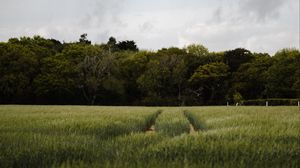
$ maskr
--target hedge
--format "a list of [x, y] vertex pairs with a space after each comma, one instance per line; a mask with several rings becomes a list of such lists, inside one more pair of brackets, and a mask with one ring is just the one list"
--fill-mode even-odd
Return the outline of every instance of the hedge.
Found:
[[292, 106], [296, 106], [298, 105], [298, 101], [300, 101], [300, 99], [283, 99], [278, 98], [274, 99], [261, 99], [249, 100], [245, 100], [240, 103], [243, 105], [253, 105], [264, 106], [266, 105], [266, 101], [268, 101], [268, 105], [271, 106], [277, 106], [281, 105]]

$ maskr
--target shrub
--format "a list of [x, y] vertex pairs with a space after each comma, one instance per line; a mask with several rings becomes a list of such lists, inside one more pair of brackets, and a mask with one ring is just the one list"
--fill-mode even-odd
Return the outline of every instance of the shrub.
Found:
[[268, 101], [268, 105], [271, 106], [277, 106], [281, 105], [294, 106], [298, 104], [298, 101], [300, 101], [300, 99], [285, 99], [275, 98], [277, 99], [273, 98], [275, 99], [260, 99], [250, 100], [246, 100], [242, 101], [242, 105], [259, 105], [263, 106], [266, 105], [266, 101]]

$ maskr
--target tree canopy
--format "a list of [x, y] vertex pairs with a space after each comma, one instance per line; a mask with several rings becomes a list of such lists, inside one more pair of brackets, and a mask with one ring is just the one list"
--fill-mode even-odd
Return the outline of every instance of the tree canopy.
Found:
[[111, 36], [105, 44], [93, 44], [88, 38], [87, 34], [82, 34], [77, 42], [63, 43], [54, 39], [47, 39], [39, 36], [29, 37], [12, 38], [5, 42], [0, 42], [0, 104], [14, 103], [25, 104], [88, 104], [111, 105], [211, 105], [224, 104], [228, 101], [233, 103], [241, 100], [273, 98], [300, 98], [300, 53], [298, 49], [290, 48], [279, 50], [274, 56], [264, 53], [255, 53], [243, 48], [239, 48], [221, 52], [211, 52], [204, 46], [200, 44], [193, 44], [183, 48], [174, 47], [161, 49], [157, 51], [151, 51], [139, 50], [135, 41], [129, 40], [119, 41]]

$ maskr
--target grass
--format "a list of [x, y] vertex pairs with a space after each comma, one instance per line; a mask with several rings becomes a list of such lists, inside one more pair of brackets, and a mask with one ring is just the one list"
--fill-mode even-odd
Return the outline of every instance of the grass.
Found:
[[155, 124], [156, 131], [162, 134], [163, 135], [172, 136], [176, 136], [184, 133], [188, 133], [190, 129], [189, 122], [184, 116], [181, 109], [167, 109], [163, 111], [163, 112], [157, 119], [157, 120]]
[[[274, 167], [300, 167], [300, 112], [297, 107], [164, 107], [108, 107], [74, 106], [0, 106], [0, 167], [171, 167]], [[155, 133], [148, 134], [144, 131], [155, 121]], [[189, 135], [189, 126], [190, 122], [198, 131]]]

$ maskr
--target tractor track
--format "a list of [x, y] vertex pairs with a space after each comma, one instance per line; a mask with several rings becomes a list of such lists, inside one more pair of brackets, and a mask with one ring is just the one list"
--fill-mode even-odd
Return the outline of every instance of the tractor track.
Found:
[[145, 133], [155, 133], [155, 124], [156, 120], [158, 117], [162, 112], [162, 110], [158, 110], [158, 112], [154, 119], [153, 120], [150, 125], [146, 130]]

